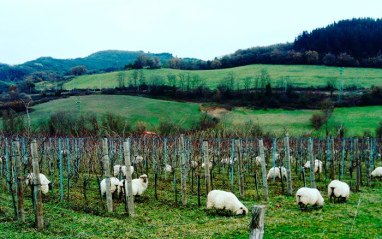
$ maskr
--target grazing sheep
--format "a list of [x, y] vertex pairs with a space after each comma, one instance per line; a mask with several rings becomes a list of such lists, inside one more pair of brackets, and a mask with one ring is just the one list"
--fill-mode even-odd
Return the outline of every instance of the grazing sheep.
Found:
[[256, 156], [255, 161], [257, 166], [260, 166], [261, 164], [261, 156]]
[[[211, 161], [209, 161], [208, 166], [210, 170], [213, 166], [213, 162]], [[205, 164], [203, 161], [202, 166], [202, 168], [205, 168]]]
[[233, 193], [219, 190], [213, 190], [211, 191], [210, 191], [207, 197], [207, 209], [211, 209], [214, 207], [218, 210], [227, 210], [232, 212], [236, 214], [236, 215], [240, 215], [240, 214], [244, 215], [248, 213], [248, 209], [243, 205]]
[[[118, 176], [120, 171], [122, 172], [123, 179], [124, 178], [126, 178], [127, 172], [127, 166], [123, 165], [122, 166], [120, 165], [115, 165], [113, 168], [113, 176], [116, 177]], [[132, 176], [134, 172], [134, 167], [132, 166], [130, 166], [130, 171]]]
[[333, 202], [334, 200], [334, 203], [336, 198], [337, 198], [337, 202], [342, 198], [345, 203], [350, 194], [350, 188], [347, 183], [339, 181], [340, 180], [332, 180], [328, 186], [328, 195], [330, 198], [330, 203], [333, 196], [334, 198]]
[[133, 157], [135, 158], [132, 160], [132, 164], [136, 164], [135, 165], [137, 164], [141, 164], [143, 161], [143, 157], [141, 156], [137, 155]]
[[371, 174], [372, 177], [381, 179], [382, 177], [382, 167], [378, 167], [376, 168], [375, 168]]
[[[220, 162], [223, 164], [232, 165], [232, 158], [230, 157], [228, 158], [223, 158]], [[234, 157], [233, 162], [234, 163], [238, 162], [237, 161], [237, 157]]]
[[267, 178], [268, 180], [273, 179], [273, 178], [275, 174], [275, 179], [278, 178], [281, 180], [280, 168], [281, 168], [282, 176], [286, 179], [287, 176], [286, 169], [285, 167], [281, 167], [275, 166], [277, 167], [272, 167], [269, 171], [267, 175]]
[[297, 203], [300, 207], [301, 208], [305, 208], [309, 205], [313, 205], [313, 206], [317, 205], [321, 206], [324, 204], [324, 200], [319, 191], [315, 188], [311, 188], [301, 187], [296, 193], [296, 199]]
[[190, 162], [190, 166], [192, 169], [196, 169], [198, 166], [198, 162], [196, 161], [192, 161]]
[[[39, 175], [40, 177], [41, 187], [41, 191], [43, 194], [47, 194], [49, 190], [53, 189], [52, 188], [52, 184], [47, 178], [44, 174], [40, 173]], [[26, 186], [34, 187], [34, 173], [29, 173], [26, 178], [25, 180]]]
[[[137, 196], [138, 196], [142, 195], [145, 190], [147, 189], [148, 185], [148, 178], [146, 174], [142, 174], [138, 179], [133, 179], [132, 182], [132, 195]], [[127, 192], [127, 182], [126, 180], [122, 180], [122, 186], [124, 183], [125, 188], [125, 192]]]
[[165, 169], [166, 171], [170, 173], [174, 173], [174, 167], [170, 166], [172, 165], [166, 164]]
[[0, 156], [0, 164], [1, 164], [5, 161], [5, 157], [4, 156]]
[[[315, 159], [313, 163], [314, 167], [313, 168], [313, 173], [318, 173], [316, 172], [322, 173], [322, 161], [317, 159]], [[307, 161], [305, 165], [304, 164], [304, 168], [309, 169], [310, 167], [310, 161]]]
[[[111, 193], [112, 195], [116, 192], [117, 192], [118, 196], [121, 191], [120, 188], [122, 185], [121, 181], [119, 179], [115, 177], [111, 177], [110, 180], [111, 185], [110, 186]], [[103, 179], [100, 184], [101, 192], [102, 197], [106, 192], [106, 179]]]

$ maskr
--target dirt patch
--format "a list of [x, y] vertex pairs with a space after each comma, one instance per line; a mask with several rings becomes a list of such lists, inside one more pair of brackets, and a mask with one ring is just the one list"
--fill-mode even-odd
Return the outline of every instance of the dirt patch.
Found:
[[228, 111], [227, 109], [220, 107], [208, 107], [200, 106], [200, 110], [203, 112], [205, 112], [209, 115], [213, 117], [219, 118], [225, 115]]

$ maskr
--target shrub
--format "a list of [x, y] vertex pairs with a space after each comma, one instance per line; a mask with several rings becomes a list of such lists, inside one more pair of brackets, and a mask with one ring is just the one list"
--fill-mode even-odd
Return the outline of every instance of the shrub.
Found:
[[316, 113], [311, 116], [310, 121], [314, 129], [317, 130], [325, 123], [325, 119], [324, 115]]
[[381, 121], [378, 126], [376, 130], [376, 136], [378, 137], [382, 137], [382, 121]]

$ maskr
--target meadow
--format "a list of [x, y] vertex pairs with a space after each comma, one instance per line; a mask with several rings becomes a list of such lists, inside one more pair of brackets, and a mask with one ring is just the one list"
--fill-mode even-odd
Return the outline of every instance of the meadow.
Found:
[[[86, 112], [90, 112], [100, 116], [107, 112], [111, 112], [125, 117], [128, 122], [133, 125], [138, 121], [146, 122], [148, 130], [155, 130], [161, 119], [172, 121], [179, 125], [189, 128], [194, 120], [202, 115], [205, 110], [210, 115], [220, 119], [223, 127], [230, 129], [240, 128], [244, 124], [249, 121], [260, 126], [264, 132], [268, 132], [272, 135], [281, 136], [288, 132], [290, 136], [298, 137], [307, 133], [311, 132], [313, 128], [309, 120], [312, 115], [319, 111], [311, 110], [287, 110], [279, 109], [257, 110], [252, 110], [244, 108], [235, 108], [230, 111], [218, 108], [211, 108], [205, 107], [201, 104], [159, 100], [141, 97], [116, 95], [91, 95], [79, 97], [79, 109], [78, 106], [78, 97], [72, 97], [56, 100], [33, 106], [30, 116], [33, 125], [38, 126], [39, 122], [43, 120], [48, 119], [51, 113], [64, 110]], [[337, 135], [335, 131], [339, 125], [346, 126], [346, 136], [363, 136], [365, 132], [374, 135], [377, 127], [381, 120], [379, 116], [382, 114], [382, 106], [368, 106], [366, 107], [336, 108], [328, 122], [331, 135]], [[325, 130], [323, 126], [321, 129], [312, 133], [314, 137], [325, 137]]]
[[[244, 79], [247, 77], [253, 77], [252, 81], [264, 71], [268, 73], [273, 87], [284, 87], [285, 83], [297, 87], [325, 87], [329, 82], [339, 88], [342, 81], [344, 88], [356, 86], [359, 88], [369, 88], [373, 85], [382, 85], [382, 69], [364, 68], [346, 68], [322, 66], [298, 65], [270, 65], [256, 64], [226, 69], [210, 70], [181, 70], [164, 68], [152, 70], [144, 69], [142, 71], [148, 83], [152, 76], [159, 76], [163, 78], [168, 85], [167, 75], [172, 75], [179, 76], [179, 74], [192, 75], [198, 75], [207, 87], [214, 89], [225, 79], [231, 74], [235, 77], [235, 88], [244, 89]], [[63, 89], [69, 90], [74, 89], [92, 89], [113, 88], [118, 87], [118, 75], [122, 72], [112, 72], [100, 74], [78, 76], [63, 84]], [[125, 84], [128, 85], [134, 70], [122, 71], [125, 77]], [[50, 83], [39, 83], [37, 89], [46, 89], [56, 87]]]

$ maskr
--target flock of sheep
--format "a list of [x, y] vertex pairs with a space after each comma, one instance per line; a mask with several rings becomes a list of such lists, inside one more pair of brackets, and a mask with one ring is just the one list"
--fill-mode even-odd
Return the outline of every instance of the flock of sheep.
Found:
[[[248, 213], [248, 209], [243, 205], [233, 193], [220, 190], [212, 190], [207, 196], [207, 209], [227, 210], [239, 215]], [[296, 201], [300, 208], [305, 208], [309, 205], [316, 206], [321, 206], [324, 204], [324, 200], [321, 194], [317, 189], [313, 188], [301, 187], [296, 193]], [[113, 168], [113, 177], [110, 178], [110, 188], [113, 195], [117, 194], [120, 196], [127, 192], [127, 187], [126, 176], [128, 171], [126, 165], [115, 165]], [[345, 202], [348, 198], [350, 194], [350, 187], [344, 182], [337, 180], [333, 180], [328, 186], [328, 196], [331, 202], [332, 198], [334, 198], [334, 202], [341, 200]], [[144, 193], [148, 186], [148, 178], [145, 173], [138, 178], [132, 180], [132, 194], [135, 196], [139, 196]], [[269, 169], [267, 176], [268, 181], [273, 178], [279, 179], [287, 177], [287, 171], [285, 167], [277, 166]], [[47, 194], [51, 187], [51, 183], [44, 174], [40, 174], [41, 186], [41, 190], [43, 194]], [[314, 159], [312, 173], [321, 173], [323, 165], [321, 160]], [[26, 178], [25, 182], [27, 186], [34, 186], [34, 173], [29, 173]], [[377, 167], [371, 174], [372, 177], [378, 178], [382, 178], [382, 167]], [[220, 161], [223, 164], [233, 164], [237, 162], [237, 158], [225, 158]], [[106, 193], [106, 179], [103, 179], [100, 184], [100, 192], [102, 196]], [[143, 162], [143, 157], [139, 156], [135, 156], [131, 162], [135, 165]], [[170, 173], [174, 173], [174, 168], [169, 164], [165, 164], [165, 170]], [[190, 164], [191, 168], [195, 168], [199, 166], [197, 161], [191, 161]], [[257, 165], [260, 165], [261, 159], [258, 155], [255, 161]], [[307, 169], [311, 167], [309, 160], [303, 167]], [[134, 167], [130, 165], [130, 172], [133, 176]], [[120, 180], [116, 177], [121, 174], [124, 179]], [[210, 160], [208, 167], [213, 168], [212, 162]], [[205, 167], [204, 162], [201, 167]], [[280, 156], [277, 154], [276, 158]]]

